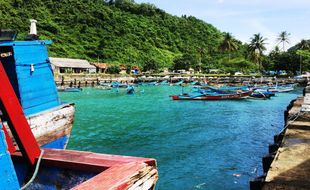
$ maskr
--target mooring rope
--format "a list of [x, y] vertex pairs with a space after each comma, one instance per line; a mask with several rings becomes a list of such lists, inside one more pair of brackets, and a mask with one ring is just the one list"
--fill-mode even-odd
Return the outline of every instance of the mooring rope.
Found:
[[33, 182], [36, 177], [39, 170], [40, 163], [42, 159], [44, 152], [43, 148], [42, 150], [41, 148], [41, 152], [36, 165], [35, 170], [31, 178], [25, 185], [20, 188], [20, 190], [24, 190], [25, 189]]
[[[301, 112], [301, 109], [299, 112], [293, 115], [287, 119], [287, 122], [283, 129], [277, 134], [279, 134], [283, 133], [288, 127], [290, 125], [289, 121], [293, 122], [299, 118], [300, 116], [304, 115], [305, 112]], [[276, 140], [277, 141], [279, 136], [278, 136]], [[293, 118], [295, 119], [292, 119]]]

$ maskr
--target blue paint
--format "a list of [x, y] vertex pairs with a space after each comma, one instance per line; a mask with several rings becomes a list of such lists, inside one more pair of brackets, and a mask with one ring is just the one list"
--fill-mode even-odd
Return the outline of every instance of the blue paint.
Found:
[[51, 41], [13, 41], [9, 42], [0, 42], [0, 53], [11, 53], [11, 56], [0, 58], [16, 93], [24, 110], [25, 115], [34, 114], [60, 105], [59, 98], [53, 76], [52, 70], [48, 56], [47, 45], [51, 44]]
[[14, 165], [14, 166], [16, 173], [19, 185], [21, 186], [23, 185], [27, 174], [30, 166], [28, 164], [24, 163], [15, 162]]
[[64, 149], [69, 137], [66, 135], [56, 140], [42, 146], [40, 147], [45, 148], [49, 148], [60, 149]]
[[7, 147], [3, 131], [2, 130], [2, 125], [0, 124], [0, 169], [0, 179], [1, 185], [0, 189], [13, 190], [19, 189], [19, 185], [17, 179], [17, 178], [9, 152], [7, 151]]
[[[30, 166], [24, 163], [14, 163], [15, 170], [17, 171], [17, 177], [20, 185], [22, 185], [23, 184], [27, 174], [29, 167]], [[68, 136], [64, 136], [40, 147], [45, 148], [63, 149], [64, 149], [67, 142], [69, 138]], [[52, 189], [54, 189], [53, 187]]]
[[96, 175], [98, 174], [96, 173], [88, 172], [84, 172], [73, 170], [59, 168], [51, 167], [47, 167], [43, 165], [42, 165], [34, 182], [27, 188], [32, 189], [38, 189], [51, 190], [66, 189], [70, 189], [83, 182], [91, 178]]

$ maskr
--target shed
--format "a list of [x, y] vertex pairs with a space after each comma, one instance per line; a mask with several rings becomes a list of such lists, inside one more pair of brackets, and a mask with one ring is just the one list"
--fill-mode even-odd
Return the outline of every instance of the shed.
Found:
[[90, 64], [87, 60], [78, 59], [62, 58], [58, 58], [50, 57], [50, 62], [51, 62], [54, 73], [67, 73], [65, 72], [74, 73], [84, 73], [82, 72], [90, 73], [94, 73], [96, 72], [96, 68], [95, 66]]
[[107, 69], [109, 66], [109, 64], [107, 63], [92, 63], [96, 68], [96, 72], [99, 73], [105, 73]]

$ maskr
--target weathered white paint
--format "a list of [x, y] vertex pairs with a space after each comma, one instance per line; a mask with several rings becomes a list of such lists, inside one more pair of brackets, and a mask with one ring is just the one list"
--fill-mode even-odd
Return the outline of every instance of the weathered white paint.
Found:
[[[70, 135], [73, 123], [75, 109], [73, 104], [63, 104], [63, 105], [44, 111], [37, 114], [31, 115], [27, 117], [27, 120], [35, 137], [37, 141], [40, 146], [44, 145], [57, 139], [66, 135], [68, 136], [68, 140]], [[10, 131], [6, 123], [6, 125], [5, 125], [9, 132], [12, 138]]]
[[73, 105], [71, 105], [67, 104], [60, 107], [55, 108], [29, 117], [28, 122], [34, 135], [38, 142], [40, 146], [48, 143], [61, 137], [65, 135], [70, 136], [71, 131], [74, 118], [74, 114], [75, 110]]

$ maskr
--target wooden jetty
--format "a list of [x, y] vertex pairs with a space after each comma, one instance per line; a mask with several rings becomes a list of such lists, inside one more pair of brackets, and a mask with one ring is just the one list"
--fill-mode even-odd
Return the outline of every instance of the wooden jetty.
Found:
[[304, 95], [291, 102], [286, 111], [285, 112], [285, 127], [281, 133], [274, 138], [275, 144], [269, 146], [269, 154], [263, 158], [263, 163], [264, 175], [250, 182], [250, 186], [251, 190], [255, 190], [259, 189], [266, 190], [272, 190], [276, 189], [287, 190], [306, 190], [310, 189], [310, 116], [310, 84], [304, 89]]

